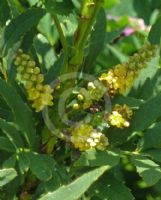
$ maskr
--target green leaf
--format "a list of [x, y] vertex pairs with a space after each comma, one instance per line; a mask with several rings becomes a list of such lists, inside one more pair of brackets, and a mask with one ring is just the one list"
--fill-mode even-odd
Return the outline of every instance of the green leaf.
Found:
[[103, 167], [98, 168], [84, 174], [68, 185], [64, 186], [61, 187], [52, 193], [52, 192], [46, 195], [45, 195], [38, 200], [63, 200], [61, 199], [70, 200], [75, 200], [79, 198], [85, 191], [87, 191], [91, 184], [95, 182], [108, 168], [107, 166], [103, 166]]
[[149, 186], [155, 185], [161, 178], [161, 170], [158, 164], [157, 164], [151, 160], [144, 156], [140, 155], [133, 155], [131, 158], [132, 163], [135, 165], [136, 169], [139, 174], [147, 184]]
[[39, 62], [41, 65], [42, 71], [45, 72], [46, 72], [46, 70], [50, 69], [51, 66], [53, 66], [56, 60], [57, 59], [54, 51], [52, 46], [49, 44], [47, 40], [43, 35], [39, 34], [39, 36], [37, 37], [35, 37], [34, 41], [34, 45], [39, 61]]
[[6, 23], [6, 22], [10, 17], [10, 11], [7, 0], [2, 0], [0, 6], [0, 26], [4, 26]]
[[130, 130], [135, 131], [141, 131], [147, 128], [160, 116], [161, 116], [161, 111], [160, 113], [161, 107], [161, 94], [158, 94], [158, 95], [152, 98], [146, 102], [142, 104], [141, 103], [140, 109], [135, 112], [131, 122], [131, 126]]
[[22, 36], [24, 36], [27, 31], [28, 31], [33, 27], [37, 25], [40, 19], [44, 16], [45, 12], [43, 9], [37, 8], [31, 8], [21, 14], [16, 18], [12, 20], [11, 21], [8, 26], [6, 26], [3, 37], [3, 39], [2, 52], [4, 57], [7, 54], [8, 50], [12, 48], [15, 43], [20, 40]]
[[120, 159], [119, 152], [117, 151], [97, 151], [94, 149], [90, 149], [92, 150], [89, 150], [83, 153], [82, 154], [80, 157], [78, 161], [76, 161], [75, 166], [88, 166], [93, 167], [106, 165], [110, 167], [116, 166], [119, 163]]
[[51, 46], [55, 46], [54, 45], [58, 39], [59, 36], [57, 30], [55, 26], [52, 18], [50, 13], [47, 13], [40, 21], [37, 28], [38, 28], [39, 32], [44, 36], [46, 37], [46, 38], [49, 42]]
[[13, 154], [13, 155], [3, 162], [3, 168], [15, 168], [16, 162], [16, 158], [17, 160], [16, 155], [17, 154]]
[[139, 107], [144, 101], [140, 99], [137, 99], [133, 97], [123, 96], [118, 96], [117, 98], [113, 99], [113, 104], [121, 104], [121, 105], [125, 104], [132, 108], [139, 108]]
[[103, 9], [102, 9], [99, 14], [97, 18], [97, 20], [93, 30], [91, 34], [90, 40], [89, 43], [89, 52], [87, 58], [86, 56], [84, 67], [86, 72], [89, 72], [92, 68], [93, 64], [95, 61], [97, 57], [100, 53], [104, 45], [104, 43], [106, 32], [106, 26], [107, 24], [106, 15]]
[[121, 28], [119, 29], [111, 32], [107, 32], [106, 35], [105, 39], [105, 43], [108, 44], [112, 42], [117, 38], [120, 36], [123, 31], [123, 28]]
[[104, 199], [113, 200], [134, 200], [134, 198], [130, 191], [130, 189], [124, 185], [124, 183], [118, 180], [111, 174], [106, 173], [105, 175], [100, 178], [97, 182], [92, 185], [89, 191], [91, 195], [100, 198], [98, 199], [106, 200]]
[[161, 16], [159, 16], [157, 20], [153, 26], [152, 27], [149, 34], [148, 39], [152, 44], [156, 44], [160, 45], [161, 35]]
[[148, 150], [144, 152], [147, 156], [150, 156], [153, 160], [161, 163], [161, 149], [156, 149], [152, 150]]
[[30, 152], [26, 154], [28, 161], [29, 159], [30, 164], [30, 168], [32, 172], [36, 177], [42, 181], [47, 181], [51, 179], [52, 177], [52, 169], [54, 169], [55, 164], [53, 159], [50, 156], [46, 155], [42, 155]]
[[21, 152], [23, 153], [19, 153], [17, 156], [18, 163], [19, 167], [21, 173], [23, 174], [29, 170], [30, 162], [26, 154], [27, 153]]
[[9, 139], [5, 137], [0, 137], [0, 149], [8, 152], [15, 152], [16, 150], [15, 146], [11, 143]]
[[20, 133], [13, 124], [9, 123], [4, 120], [0, 118], [0, 130], [1, 128], [3, 132], [4, 132], [11, 142], [11, 143], [15, 144], [17, 148], [23, 147], [24, 145], [23, 141], [20, 135]]
[[26, 0], [29, 2], [30, 6], [33, 6], [39, 2], [39, 0]]
[[60, 0], [61, 1], [55, 0], [45, 0], [45, 6], [48, 12], [52, 13], [53, 14], [67, 15], [71, 13], [73, 11], [74, 7], [74, 5], [72, 1], [70, 0], [66, 1]]
[[45, 76], [45, 83], [49, 84], [53, 81], [58, 80], [58, 76], [60, 75], [61, 70], [63, 66], [63, 56], [59, 56], [61, 57], [55, 62], [53, 66], [50, 67], [52, 68], [50, 68]]
[[145, 132], [143, 137], [141, 139], [139, 143], [138, 148], [142, 150], [146, 150], [152, 148], [161, 148], [161, 122], [159, 123], [156, 124], [156, 125], [149, 129]]
[[133, 88], [130, 93], [131, 96], [134, 96], [139, 99], [145, 99], [143, 100], [149, 99], [153, 96], [149, 93], [151, 92], [150, 90], [155, 87], [155, 85], [153, 79], [157, 80], [156, 79], [156, 76], [159, 70], [158, 71], [159, 59], [158, 52], [155, 57], [154, 56], [148, 64], [147, 62], [147, 66], [146, 68], [141, 70], [139, 74], [138, 79], [137, 77], [134, 83]]
[[14, 88], [7, 83], [1, 79], [0, 80], [0, 93], [11, 109], [14, 115], [15, 121], [15, 123], [19, 126], [20, 130], [24, 133], [24, 136], [26, 140], [31, 147], [34, 147], [36, 140], [36, 136], [34, 127], [34, 123], [31, 110], [30, 110], [17, 93]]
[[0, 170], [0, 187], [4, 186], [5, 185], [11, 181], [17, 176], [17, 171], [16, 173], [15, 169], [9, 168], [11, 169], [4, 169]]

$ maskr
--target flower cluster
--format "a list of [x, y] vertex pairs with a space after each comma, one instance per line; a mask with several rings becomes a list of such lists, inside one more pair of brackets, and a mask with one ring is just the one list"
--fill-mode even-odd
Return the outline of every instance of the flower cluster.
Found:
[[29, 55], [25, 54], [24, 54], [22, 50], [19, 50], [14, 63], [16, 67], [18, 75], [20, 80], [24, 85], [27, 91], [28, 97], [28, 99], [32, 101], [32, 106], [37, 112], [41, 111], [44, 107], [48, 105], [49, 106], [53, 105], [53, 101], [52, 103], [53, 97], [51, 94], [52, 94], [53, 90], [50, 85], [45, 85], [43, 84], [44, 80], [44, 78], [43, 74], [40, 73], [40, 68], [36, 66], [36, 65], [35, 61], [32, 60]]
[[130, 126], [130, 122], [129, 121], [131, 118], [133, 114], [133, 112], [131, 108], [124, 104], [125, 105], [121, 105], [117, 104], [114, 107], [114, 108], [111, 114], [109, 115], [108, 120], [110, 124], [110, 125], [115, 126], [118, 128], [123, 128], [128, 127]]
[[92, 148], [95, 148], [99, 150], [104, 150], [108, 144], [108, 140], [106, 136], [92, 127], [91, 125], [85, 124], [81, 124], [83, 125], [76, 126], [72, 132], [71, 141], [73, 143], [74, 147], [79, 149], [81, 151], [85, 151]]
[[81, 88], [78, 93], [77, 96], [77, 98], [76, 103], [73, 104], [73, 108], [76, 109], [82, 108], [85, 109], [90, 107], [94, 100], [95, 101], [99, 101], [103, 96], [107, 90], [105, 86], [98, 80], [96, 80], [92, 82], [88, 82], [87, 89], [85, 88]]
[[109, 93], [112, 98], [117, 92], [121, 94], [123, 94], [129, 89], [130, 89], [134, 81], [134, 80], [138, 75], [140, 70], [147, 67], [147, 63], [151, 58], [155, 56], [156, 52], [156, 46], [149, 44], [145, 44], [144, 47], [139, 50], [139, 52], [130, 57], [129, 61], [117, 65], [113, 68], [108, 71], [108, 73], [103, 73], [99, 78], [100, 81], [106, 85], [109, 89]]

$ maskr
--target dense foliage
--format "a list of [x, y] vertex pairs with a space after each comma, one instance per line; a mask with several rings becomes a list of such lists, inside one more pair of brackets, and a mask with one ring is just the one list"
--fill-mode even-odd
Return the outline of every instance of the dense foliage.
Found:
[[0, 7], [0, 200], [127, 200], [161, 200], [161, 80], [160, 57], [161, 20], [160, 14], [161, 0], [26, 0], [0, 0]]

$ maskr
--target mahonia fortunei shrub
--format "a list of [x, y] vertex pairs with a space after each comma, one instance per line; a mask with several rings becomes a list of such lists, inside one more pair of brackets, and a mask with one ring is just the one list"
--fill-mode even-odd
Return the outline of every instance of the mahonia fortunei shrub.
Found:
[[[160, 3], [156, 0], [146, 2], [102, 0], [74, 0], [12, 1], [3, 0], [0, 4], [0, 114], [0, 200], [50, 200], [55, 199], [76, 200], [103, 200], [107, 199], [114, 200], [118, 199], [131, 200], [137, 199], [156, 200], [161, 199], [161, 161], [160, 157], [161, 151], [161, 139], [160, 135], [161, 129], [161, 95], [160, 48], [161, 30]], [[135, 11], [135, 18], [130, 17], [134, 15], [131, 10]], [[119, 16], [120, 12], [128, 16]]]

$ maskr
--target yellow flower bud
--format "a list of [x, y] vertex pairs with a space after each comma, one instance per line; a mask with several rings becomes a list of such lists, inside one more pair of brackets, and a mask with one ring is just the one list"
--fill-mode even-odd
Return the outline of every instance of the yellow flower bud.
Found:
[[84, 124], [76, 126], [72, 132], [71, 141], [73, 143], [74, 147], [79, 149], [81, 151], [85, 151], [89, 149], [94, 148], [101, 150], [104, 150], [109, 143], [107, 137], [103, 134], [95, 129], [93, 129], [93, 127], [87, 124]]
[[44, 76], [41, 74], [40, 73], [37, 77], [37, 81], [38, 83], [42, 83], [44, 80]]
[[19, 73], [19, 77], [20, 77], [27, 91], [28, 95], [28, 99], [32, 101], [32, 107], [35, 108], [36, 112], [38, 112], [42, 110], [45, 106], [52, 106], [53, 104], [53, 96], [50, 94], [54, 91], [53, 90], [50, 85], [43, 85], [44, 78], [43, 74], [40, 74], [40, 68], [35, 66], [36, 65], [35, 61], [31, 60], [29, 55], [23, 54], [22, 50], [20, 50], [19, 52], [18, 50], [18, 55], [15, 60], [15, 64], [17, 67], [17, 72]]
[[114, 108], [111, 114], [109, 115], [108, 120], [110, 124], [110, 125], [115, 126], [118, 128], [120, 128], [129, 127], [130, 125], [129, 121], [127, 120], [131, 119], [133, 113], [131, 109], [131, 108], [126, 105], [122, 105], [116, 104], [114, 107]]
[[74, 110], [78, 110], [80, 107], [81, 106], [77, 103], [75, 103], [74, 105], [73, 103], [73, 108]]

